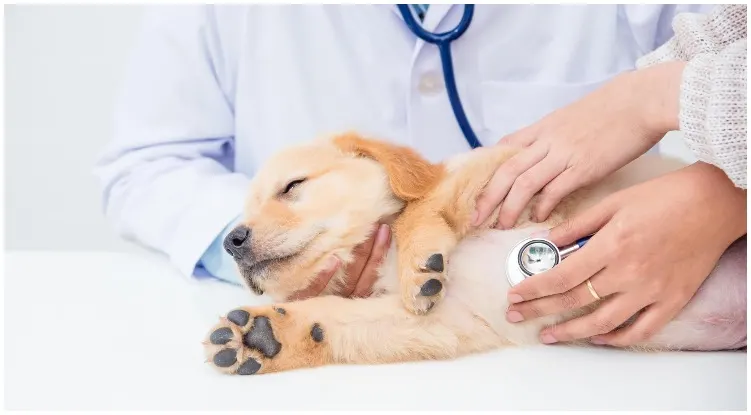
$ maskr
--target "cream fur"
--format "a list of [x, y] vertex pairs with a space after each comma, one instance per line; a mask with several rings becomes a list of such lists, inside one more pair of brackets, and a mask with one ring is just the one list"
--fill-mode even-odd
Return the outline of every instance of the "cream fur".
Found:
[[[354, 154], [349, 146], [361, 145], [362, 138], [337, 136], [290, 148], [271, 158], [253, 180], [243, 223], [252, 229], [253, 250], [264, 259], [295, 254], [287, 259], [275, 262], [259, 275], [245, 275], [250, 287], [267, 292], [286, 312], [282, 314], [269, 307], [244, 308], [252, 318], [244, 328], [224, 320], [211, 330], [229, 326], [235, 334], [228, 344], [205, 343], [209, 361], [221, 350], [237, 350], [237, 363], [217, 368], [226, 373], [236, 373], [250, 358], [261, 366], [255, 374], [335, 363], [381, 363], [427, 359], [446, 359], [505, 346], [537, 344], [541, 328], [571, 318], [574, 314], [544, 318], [511, 325], [505, 319], [507, 284], [503, 265], [511, 246], [534, 231], [554, 226], [613, 192], [682, 167], [679, 161], [645, 155], [594, 186], [580, 191], [565, 199], [545, 223], [534, 224], [527, 210], [512, 231], [488, 230], [489, 222], [479, 230], [470, 229], [466, 223], [477, 196], [499, 164], [515, 153], [516, 149], [495, 147], [462, 154], [434, 168], [440, 181], [409, 189], [411, 193], [426, 191], [418, 200], [401, 200], [395, 193], [394, 169], [384, 167], [377, 154]], [[347, 263], [352, 260], [352, 249], [366, 239], [373, 223], [396, 214], [392, 244], [380, 269], [373, 297], [365, 299], [346, 299], [328, 295], [291, 303], [282, 303], [290, 294], [307, 286], [332, 253]], [[425, 298], [417, 300], [414, 291], [424, 280], [413, 268], [430, 251], [447, 248], [443, 291], [426, 308]], [[638, 346], [651, 349], [690, 348], [704, 332], [696, 328], [697, 316], [680, 315], [654, 338]], [[271, 329], [261, 334], [281, 342], [281, 352], [269, 357], [239, 340], [254, 329], [254, 317], [268, 317]], [[451, 217], [443, 218], [454, 226], [452, 233], [434, 226], [430, 222], [445, 205], [451, 205]], [[704, 290], [723, 290], [728, 278], [710, 276]], [[289, 195], [278, 195], [289, 181], [303, 176], [308, 179]], [[333, 293], [345, 277], [340, 271], [323, 294]], [[323, 341], [310, 341], [314, 324], [323, 330]]]

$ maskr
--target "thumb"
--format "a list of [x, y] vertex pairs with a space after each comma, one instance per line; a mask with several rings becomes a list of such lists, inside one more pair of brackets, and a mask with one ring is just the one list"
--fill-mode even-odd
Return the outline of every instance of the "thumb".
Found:
[[564, 246], [572, 243], [581, 238], [592, 234], [596, 232], [600, 229], [610, 220], [617, 209], [617, 205], [613, 199], [606, 199], [568, 219], [550, 230], [549, 237], [550, 241], [559, 246]]

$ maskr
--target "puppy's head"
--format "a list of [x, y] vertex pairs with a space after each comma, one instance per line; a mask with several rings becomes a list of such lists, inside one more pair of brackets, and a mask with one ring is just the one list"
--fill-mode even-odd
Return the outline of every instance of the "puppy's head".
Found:
[[[308, 286], [333, 254], [346, 263], [351, 262], [353, 248], [366, 239], [374, 224], [394, 216], [409, 202], [425, 195], [437, 182], [441, 173], [439, 167], [430, 164], [410, 149], [380, 141], [365, 139], [353, 134], [345, 134], [286, 149], [270, 158], [253, 178], [242, 221], [224, 240], [225, 248], [234, 258], [245, 282], [256, 294], [266, 293], [279, 302], [291, 294]], [[340, 283], [345, 275], [340, 271], [332, 280], [334, 284]], [[330, 283], [327, 292], [334, 288]]]

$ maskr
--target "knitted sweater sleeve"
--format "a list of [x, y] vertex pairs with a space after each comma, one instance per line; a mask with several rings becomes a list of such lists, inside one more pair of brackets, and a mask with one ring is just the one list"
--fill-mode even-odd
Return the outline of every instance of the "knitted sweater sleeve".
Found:
[[687, 62], [681, 81], [679, 124], [687, 145], [699, 160], [712, 164], [723, 170], [737, 187], [747, 189], [747, 109], [746, 74], [747, 62], [746, 5], [720, 5], [707, 15], [691, 14], [679, 14], [673, 21], [675, 36], [658, 49], [637, 61], [637, 67], [642, 68], [663, 62], [679, 60]]

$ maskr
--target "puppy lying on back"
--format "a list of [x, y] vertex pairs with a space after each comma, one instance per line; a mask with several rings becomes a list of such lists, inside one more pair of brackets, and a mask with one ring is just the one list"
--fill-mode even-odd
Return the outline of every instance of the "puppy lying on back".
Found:
[[[679, 162], [645, 155], [594, 186], [577, 191], [563, 201], [543, 224], [530, 221], [528, 207], [513, 230], [491, 230], [497, 211], [479, 228], [469, 227], [477, 198], [499, 165], [515, 154], [516, 149], [500, 146], [481, 148], [439, 164], [430, 164], [412, 150], [381, 141], [365, 139], [353, 134], [344, 134], [287, 149], [269, 160], [253, 179], [242, 224], [229, 235], [224, 245], [232, 252], [247, 286], [257, 294], [267, 293], [277, 302], [308, 286], [332, 254], [346, 263], [353, 261], [353, 248], [368, 238], [374, 222], [393, 220], [393, 241], [380, 268], [373, 296], [365, 299], [348, 299], [328, 295], [297, 302], [231, 310], [209, 333], [204, 344], [209, 363], [227, 374], [257, 374], [337, 363], [377, 363], [452, 358], [506, 346], [536, 344], [541, 328], [587, 313], [593, 308], [512, 324], [505, 320], [507, 282], [504, 269], [505, 259], [513, 245], [533, 232], [552, 227], [616, 191], [683, 167]], [[729, 263], [727, 256], [745, 256], [743, 249], [730, 249], [685, 309], [661, 331], [636, 348], [709, 350], [744, 346], [746, 335], [746, 292], [745, 259], [742, 268]], [[346, 279], [340, 270], [323, 294], [332, 293]]]

